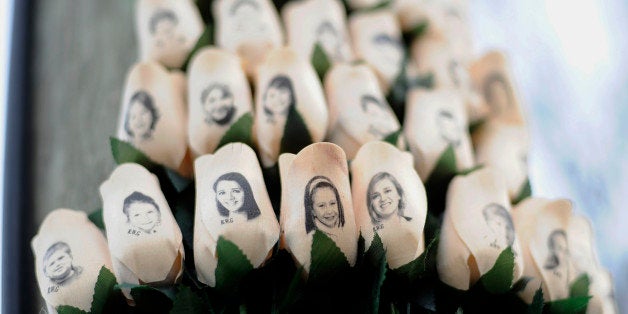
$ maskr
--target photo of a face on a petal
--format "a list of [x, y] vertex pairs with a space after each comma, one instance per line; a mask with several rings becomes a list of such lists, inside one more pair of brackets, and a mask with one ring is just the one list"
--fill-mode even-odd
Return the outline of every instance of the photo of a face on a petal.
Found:
[[238, 0], [233, 3], [229, 9], [229, 16], [231, 17], [232, 25], [232, 31], [253, 38], [258, 35], [264, 34], [266, 32], [267, 28], [264, 22], [260, 19], [261, 7], [259, 3], [253, 0]]
[[203, 90], [201, 94], [201, 102], [203, 110], [205, 114], [205, 120], [207, 124], [214, 124], [221, 126], [229, 125], [236, 114], [236, 108], [234, 104], [234, 98], [230, 89], [227, 85], [219, 84], [212, 84]]
[[569, 263], [570, 255], [568, 247], [567, 236], [564, 230], [560, 229], [556, 229], [551, 232], [547, 240], [548, 255], [543, 265], [544, 269], [549, 270], [557, 278], [565, 281], [567, 285], [569, 281]]
[[438, 111], [436, 119], [437, 124], [441, 138], [449, 144], [455, 148], [460, 145], [461, 141], [462, 132], [456, 121], [454, 115], [448, 110], [443, 109]]
[[499, 204], [495, 203], [491, 203], [483, 209], [482, 213], [489, 230], [493, 237], [490, 241], [490, 246], [496, 249], [503, 250], [508, 247], [512, 247], [514, 243], [515, 237], [514, 227], [512, 219], [506, 208]]
[[404, 196], [404, 192], [400, 184], [394, 176], [387, 172], [379, 172], [372, 177], [367, 189], [367, 207], [373, 226], [377, 226], [388, 220], [393, 218], [402, 219], [406, 221], [410, 221], [413, 219], [404, 213], [406, 206], [406, 201]]
[[397, 126], [396, 119], [388, 106], [381, 100], [371, 95], [363, 95], [360, 100], [361, 108], [367, 118], [368, 132], [374, 136], [381, 139], [389, 135], [397, 130]]
[[73, 264], [73, 259], [72, 252], [69, 245], [64, 242], [56, 242], [49, 247], [46, 251], [43, 258], [43, 270], [44, 274], [53, 284], [62, 286], [72, 281], [80, 275], [82, 271], [81, 267]]
[[324, 21], [316, 28], [316, 42], [320, 44], [327, 55], [331, 60], [338, 61], [342, 61], [345, 59], [343, 53], [342, 48], [342, 36], [340, 33], [332, 23], [328, 21]]
[[124, 123], [124, 129], [130, 140], [135, 143], [141, 142], [151, 138], [159, 118], [159, 114], [152, 97], [146, 91], [137, 91], [131, 98], [128, 105]]
[[155, 227], [159, 226], [161, 222], [161, 213], [159, 207], [153, 198], [140, 192], [134, 192], [126, 197], [123, 204], [123, 212], [127, 219], [127, 223], [133, 228], [146, 234], [151, 234], [156, 232]]
[[381, 33], [374, 36], [372, 42], [374, 46], [372, 47], [378, 52], [380, 56], [379, 60], [380, 60], [389, 66], [393, 68], [399, 68], [402, 64], [404, 56], [404, 50], [402, 42], [397, 38], [385, 33]]
[[149, 21], [149, 29], [150, 33], [153, 37], [154, 43], [157, 48], [163, 48], [183, 44], [185, 38], [177, 33], [177, 28], [179, 20], [175, 12], [169, 9], [157, 9], [152, 15]]
[[334, 239], [336, 230], [342, 228], [345, 223], [345, 219], [343, 207], [337, 188], [326, 176], [315, 176], [307, 183], [304, 196], [305, 218], [305, 224], [306, 234], [318, 229]]
[[295, 94], [292, 82], [289, 77], [282, 75], [276, 75], [270, 82], [267, 87], [263, 97], [263, 111], [267, 121], [274, 124], [279, 118], [286, 117], [290, 109], [294, 108], [296, 104]]
[[491, 111], [495, 114], [500, 114], [506, 111], [510, 107], [514, 105], [513, 94], [511, 87], [502, 73], [498, 72], [494, 72], [485, 79], [483, 89], [485, 99], [491, 108]]
[[257, 218], [261, 213], [254, 197], [252, 189], [248, 181], [242, 174], [235, 172], [229, 172], [218, 177], [213, 185], [213, 189], [216, 196], [216, 207], [220, 216], [227, 218], [233, 218], [233, 220], [224, 220], [221, 222], [232, 222], [240, 220], [251, 220]]

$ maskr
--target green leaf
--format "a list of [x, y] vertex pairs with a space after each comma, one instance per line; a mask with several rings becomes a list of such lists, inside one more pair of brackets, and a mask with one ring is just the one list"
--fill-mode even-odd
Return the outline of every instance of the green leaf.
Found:
[[206, 46], [212, 45], [213, 37], [212, 39], [213, 33], [213, 29], [212, 25], [207, 25], [204, 31], [198, 39], [195, 45], [190, 52], [181, 68], [185, 72], [186, 72], [190, 62], [194, 55], [201, 49]]
[[445, 151], [440, 156], [434, 169], [430, 175], [427, 181], [429, 181], [434, 177], [453, 177], [457, 172], [457, 165], [455, 153], [454, 149], [452, 145], [448, 145]]
[[304, 269], [302, 265], [296, 271], [291, 279], [287, 289], [284, 297], [281, 301], [279, 305], [279, 312], [284, 313], [288, 312], [287, 310], [294, 304], [295, 304], [302, 294], [302, 288], [304, 284], [303, 273]]
[[117, 283], [115, 275], [108, 269], [104, 266], [102, 266], [99, 272], [98, 278], [94, 288], [93, 299], [91, 305], [91, 314], [97, 314], [104, 313], [107, 302], [114, 292], [114, 288]]
[[202, 313], [206, 313], [207, 309], [204, 306], [202, 299], [194, 292], [188, 287], [181, 285], [177, 294], [173, 302], [172, 309], [169, 313], [174, 314]]
[[532, 195], [531, 187], [529, 179], [526, 179], [526, 180], [522, 186], [518, 195], [515, 199], [514, 198], [513, 204], [517, 204]]
[[457, 175], [467, 175], [473, 172], [483, 168], [485, 166], [483, 165], [476, 165], [476, 166], [462, 170], [457, 172]]
[[394, 146], [397, 147], [397, 146], [399, 139], [400, 134], [401, 136], [402, 131], [401, 127], [400, 129], [386, 136], [383, 140], [385, 142], [389, 143]]
[[173, 302], [165, 293], [155, 288], [143, 285], [132, 287], [130, 293], [134, 300], [136, 305], [135, 308], [137, 313], [168, 313], [172, 307]]
[[144, 153], [137, 149], [129, 143], [110, 137], [110, 144], [113, 157], [115, 161], [118, 165], [125, 163], [136, 163], [141, 165], [150, 170], [154, 168], [158, 165], [144, 154]]
[[178, 193], [179, 193], [186, 189], [192, 182], [192, 180], [191, 180], [180, 175], [180, 174], [173, 170], [169, 168], [164, 167], [166, 175], [168, 178], [170, 182], [177, 192]]
[[105, 228], [103, 217], [103, 215], [102, 208], [100, 208], [88, 215], [88, 219], [93, 223], [99, 228], [104, 230]]
[[540, 314], [543, 312], [544, 304], [544, 300], [543, 293], [541, 288], [539, 288], [535, 293], [532, 302], [528, 308], [527, 311], [528, 314]]
[[499, 255], [493, 267], [479, 279], [480, 281], [487, 291], [494, 294], [502, 294], [507, 292], [511, 287], [514, 274], [514, 254], [511, 248], [509, 247]]
[[590, 282], [589, 276], [585, 273], [577, 277], [571, 285], [570, 288], [570, 292], [569, 296], [573, 298], [574, 297], [584, 297], [589, 296], [589, 292]]
[[289, 110], [283, 135], [280, 145], [280, 153], [298, 153], [299, 151], [313, 142], [306, 125], [303, 119], [297, 110], [294, 107]]
[[591, 297], [587, 296], [582, 297], [575, 297], [553, 301], [545, 304], [547, 308], [547, 312], [554, 314], [561, 314], [585, 312], [589, 301]]
[[408, 44], [412, 44], [412, 43], [416, 38], [420, 38], [422, 36], [426, 33], [428, 27], [428, 23], [427, 22], [423, 22], [418, 24], [413, 27], [408, 31], [403, 33], [404, 42]]
[[457, 173], [456, 158], [453, 146], [449, 145], [441, 155], [438, 160], [434, 169], [425, 182], [427, 197], [430, 201], [428, 204], [429, 210], [436, 214], [440, 214], [444, 211], [445, 205], [446, 194], [450, 182]]
[[323, 48], [321, 44], [317, 42], [314, 47], [313, 56], [312, 54], [311, 62], [321, 81], [323, 81], [326, 73], [328, 71], [332, 64], [329, 58]]
[[514, 283], [511, 289], [511, 292], [517, 293], [524, 290], [527, 286], [527, 285], [533, 278], [531, 277], [525, 276], [521, 278], [516, 282]]
[[229, 143], [236, 142], [241, 142], [249, 146], [253, 147], [252, 131], [253, 123], [253, 117], [250, 112], [241, 116], [236, 122], [232, 124], [227, 132], [223, 136], [218, 144], [217, 149]]
[[323, 283], [328, 281], [337, 274], [348, 270], [350, 267], [346, 257], [331, 238], [317, 229], [313, 235], [313, 239], [311, 251], [311, 262], [308, 282]]
[[62, 305], [62, 306], [57, 307], [57, 312], [60, 314], [86, 314], [89, 312], [87, 312], [75, 307], [66, 305]]
[[216, 252], [218, 260], [215, 273], [216, 277], [216, 289], [228, 293], [233, 293], [244, 278], [254, 267], [237, 245], [221, 236], [218, 240], [217, 245]]
[[385, 278], [386, 268], [386, 258], [385, 251], [381, 239], [376, 232], [374, 238], [369, 248], [365, 253], [364, 258], [364, 263], [362, 266], [360, 278], [362, 279], [361, 286], [368, 290], [364, 297], [363, 301], [369, 300], [371, 302], [362, 302], [365, 307], [361, 312], [372, 313], [377, 313], [379, 308], [381, 289]]
[[407, 281], [411, 283], [424, 276], [429, 272], [435, 270], [436, 252], [438, 245], [439, 238], [437, 234], [426, 247], [425, 251], [418, 257], [414, 260], [398, 268], [393, 270], [396, 275], [407, 280]]
[[411, 79], [408, 84], [410, 89], [411, 88], [421, 88], [430, 89], [434, 88], [434, 74], [432, 73], [428, 73], [424, 75], [420, 75], [416, 77]]

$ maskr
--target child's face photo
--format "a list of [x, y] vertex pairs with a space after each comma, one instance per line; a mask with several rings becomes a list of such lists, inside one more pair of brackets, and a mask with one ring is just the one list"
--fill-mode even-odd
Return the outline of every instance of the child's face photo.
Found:
[[59, 249], [52, 253], [45, 262], [44, 269], [46, 276], [53, 280], [59, 280], [66, 277], [70, 275], [72, 268], [72, 258], [70, 254], [63, 249]]
[[160, 214], [158, 210], [152, 204], [140, 202], [133, 202], [128, 208], [129, 221], [131, 225], [139, 229], [146, 231], [151, 231], [157, 224], [159, 222]]
[[151, 112], [139, 101], [133, 101], [130, 105], [128, 112], [128, 124], [129, 128], [133, 133], [134, 137], [139, 138], [145, 134], [149, 134], [152, 122], [153, 117]]
[[272, 111], [273, 113], [278, 114], [285, 113], [289, 106], [292, 101], [292, 96], [287, 88], [279, 88], [271, 86], [267, 89], [265, 100], [265, 107]]
[[319, 188], [314, 191], [312, 197], [315, 219], [327, 227], [330, 228], [336, 227], [338, 224], [339, 216], [338, 205], [338, 201], [334, 192], [331, 188], [322, 187], [324, 188]]

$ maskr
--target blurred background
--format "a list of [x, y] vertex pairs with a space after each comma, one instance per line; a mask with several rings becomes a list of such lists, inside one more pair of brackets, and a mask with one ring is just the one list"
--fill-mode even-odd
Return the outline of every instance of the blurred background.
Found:
[[[628, 133], [628, 44], [624, 36], [628, 25], [628, 3], [624, 0], [540, 0], [514, 1], [471, 0], [471, 20], [478, 54], [496, 48], [506, 51], [510, 59], [518, 88], [523, 96], [532, 139], [532, 148], [529, 158], [533, 192], [535, 196], [572, 199], [579, 212], [593, 220], [602, 264], [613, 272], [620, 312], [628, 312], [628, 211], [622, 201], [628, 194], [628, 157], [626, 149]], [[20, 30], [12, 30], [13, 0], [0, 0], [0, 164], [0, 168], [2, 209], [18, 196], [9, 195], [17, 184], [9, 174], [14, 164], [4, 154], [18, 149], [15, 136], [5, 139], [5, 128], [13, 123], [24, 123], [24, 150], [31, 179], [21, 183], [34, 198], [24, 201], [24, 208], [34, 208], [26, 216], [33, 222], [21, 231], [29, 237], [22, 242], [26, 245], [46, 213], [55, 208], [64, 207], [93, 211], [99, 206], [98, 186], [114, 166], [108, 151], [108, 136], [114, 134], [119, 101], [126, 70], [136, 60], [137, 50], [134, 29], [133, 0], [89, 1], [34, 1]], [[17, 87], [8, 83], [17, 81], [17, 76], [28, 78], [30, 91], [24, 99], [28, 121], [7, 121], [6, 103], [7, 89], [15, 96]], [[7, 294], [6, 285], [1, 295], [17, 296], [30, 301], [36, 312], [40, 305], [32, 303], [32, 295], [37, 293], [27, 251], [22, 283], [10, 287], [12, 294]], [[12, 33], [19, 40], [28, 40], [28, 53], [9, 59], [9, 43]], [[26, 60], [27, 66], [24, 73], [9, 72], [10, 68], [19, 69], [16, 60]], [[3, 264], [17, 251], [4, 245]], [[5, 219], [0, 228], [13, 222]], [[3, 230], [0, 234], [16, 235]]]

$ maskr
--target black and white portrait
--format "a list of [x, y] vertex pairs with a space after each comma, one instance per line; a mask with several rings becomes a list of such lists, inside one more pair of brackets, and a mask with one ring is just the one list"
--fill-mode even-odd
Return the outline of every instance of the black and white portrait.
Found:
[[461, 134], [462, 132], [454, 116], [450, 111], [442, 109], [438, 111], [436, 118], [436, 122], [440, 136], [443, 140], [454, 147], [454, 148], [459, 146], [461, 142]]
[[398, 130], [397, 129], [395, 118], [387, 104], [372, 95], [363, 95], [360, 100], [361, 108], [368, 120], [368, 132], [374, 136], [381, 139]]
[[161, 213], [158, 205], [151, 197], [139, 192], [133, 192], [123, 200], [123, 212], [127, 218], [127, 222], [132, 229], [129, 230], [129, 234], [137, 235], [141, 234], [139, 232], [147, 234], [151, 234], [156, 232], [155, 227], [161, 224]]
[[408, 221], [413, 219], [405, 215], [404, 211], [406, 207], [406, 202], [403, 189], [395, 177], [387, 172], [379, 172], [373, 176], [369, 183], [367, 190], [367, 207], [373, 226], [379, 226], [382, 222], [390, 219], [394, 217]]
[[252, 189], [248, 181], [242, 174], [235, 172], [230, 172], [224, 174], [217, 178], [213, 185], [213, 189], [216, 196], [216, 205], [219, 215], [227, 219], [220, 220], [222, 224], [226, 223], [230, 223], [243, 218], [250, 220], [259, 216], [261, 212], [254, 197]]
[[402, 64], [404, 56], [404, 50], [402, 42], [397, 38], [385, 33], [374, 35], [373, 39], [373, 43], [375, 46], [376, 50], [380, 56], [380, 60], [389, 66], [396, 68], [399, 68]]
[[264, 34], [268, 28], [261, 18], [262, 12], [262, 7], [257, 1], [251, 0], [236, 0], [229, 8], [229, 16], [231, 17], [232, 25], [232, 31], [239, 34], [244, 34], [248, 36], [254, 36]]
[[551, 270], [557, 277], [567, 279], [569, 278], [568, 269], [568, 261], [570, 253], [568, 247], [567, 236], [564, 230], [556, 229], [551, 232], [547, 240], [548, 252], [547, 258], [544, 264], [544, 268], [547, 270]]
[[159, 9], [154, 12], [149, 21], [149, 31], [152, 36], [156, 47], [162, 48], [163, 47], [182, 44], [185, 40], [185, 38], [177, 33], [177, 28], [179, 21], [177, 16], [171, 9]]
[[147, 92], [140, 90], [133, 94], [128, 105], [124, 123], [124, 129], [131, 141], [135, 143], [144, 141], [151, 138], [159, 118], [159, 114], [152, 97]]
[[342, 35], [331, 22], [327, 21], [322, 21], [316, 29], [316, 42], [319, 43], [327, 55], [331, 60], [340, 61], [344, 59], [342, 48]]
[[270, 82], [267, 87], [263, 97], [263, 111], [267, 121], [274, 124], [278, 118], [287, 116], [290, 110], [296, 106], [296, 101], [295, 94], [292, 82], [290, 78], [284, 75], [277, 75]]
[[236, 111], [233, 94], [227, 85], [219, 84], [212, 84], [204, 89], [201, 94], [201, 102], [205, 117], [206, 123], [221, 126], [229, 125], [235, 115]]
[[502, 250], [506, 249], [508, 247], [513, 247], [515, 236], [514, 226], [510, 214], [505, 207], [496, 203], [492, 203], [483, 208], [483, 216], [489, 230], [493, 237], [490, 243], [490, 246], [497, 249]]
[[[79, 276], [82, 272], [82, 268], [73, 264], [73, 258], [71, 250], [68, 244], [64, 242], [56, 242], [49, 247], [44, 254], [43, 263], [43, 271], [45, 276], [55, 285], [62, 286], [70, 282]], [[49, 292], [56, 291], [55, 289], [49, 289]]]
[[463, 84], [467, 81], [465, 78], [466, 75], [465, 70], [460, 64], [457, 60], [450, 60], [448, 67], [448, 70], [450, 77], [451, 82], [453, 83], [455, 87], [459, 88], [464, 87]]
[[319, 230], [334, 238], [335, 230], [343, 227], [345, 223], [345, 217], [342, 203], [337, 189], [330, 179], [324, 176], [314, 176], [306, 185], [304, 196], [305, 220], [305, 224], [306, 234], [314, 230]]
[[499, 114], [501, 113], [513, 104], [513, 95], [511, 87], [501, 72], [494, 72], [485, 79], [483, 89], [485, 99], [494, 113]]

